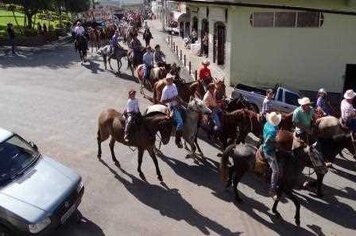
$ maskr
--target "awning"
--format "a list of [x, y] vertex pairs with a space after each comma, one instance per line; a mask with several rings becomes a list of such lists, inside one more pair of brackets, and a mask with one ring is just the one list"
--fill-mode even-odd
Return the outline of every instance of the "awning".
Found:
[[186, 13], [181, 12], [177, 11], [173, 11], [171, 12], [173, 16], [174, 17], [172, 17], [174, 21], [178, 22], [183, 21], [187, 21], [189, 20]]

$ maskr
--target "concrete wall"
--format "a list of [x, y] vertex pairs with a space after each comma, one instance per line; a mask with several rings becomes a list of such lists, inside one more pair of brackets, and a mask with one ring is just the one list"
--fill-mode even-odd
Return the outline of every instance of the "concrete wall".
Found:
[[343, 86], [343, 82], [346, 64], [356, 64], [356, 16], [351, 16], [328, 14], [324, 14], [324, 24], [319, 28], [255, 28], [250, 25], [250, 14], [254, 12], [267, 11], [272, 11], [267, 9], [257, 9], [242, 7], [231, 7], [229, 11], [230, 20], [229, 24], [231, 33], [231, 62], [230, 71], [232, 84], [241, 83], [263, 86], [272, 86], [276, 83], [282, 83], [303, 90], [314, 90], [323, 87], [332, 92], [341, 92]]

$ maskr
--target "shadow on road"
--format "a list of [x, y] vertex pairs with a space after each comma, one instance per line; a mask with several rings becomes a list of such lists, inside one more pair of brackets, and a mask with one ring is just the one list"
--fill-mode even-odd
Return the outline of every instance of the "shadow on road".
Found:
[[100, 162], [107, 167], [117, 180], [122, 183], [127, 190], [142, 203], [154, 209], [159, 211], [161, 215], [174, 219], [178, 221], [183, 220], [192, 226], [200, 230], [202, 234], [208, 235], [210, 234], [209, 229], [219, 235], [240, 235], [242, 232], [233, 232], [216, 222], [202, 215], [188, 202], [180, 195], [178, 189], [171, 189], [162, 182], [163, 186], [151, 185], [141, 180], [121, 169], [122, 173], [131, 179], [132, 183], [122, 177], [104, 161]]
[[60, 68], [67, 68], [71, 65], [80, 62], [79, 54], [74, 52], [74, 47], [68, 44], [57, 48], [49, 49], [43, 49], [36, 51], [32, 52], [28, 51], [22, 51], [18, 52], [19, 56], [12, 57], [4, 56], [0, 57], [0, 68], [21, 67], [40, 67], [45, 66], [53, 69]]
[[93, 222], [86, 218], [82, 216], [82, 214], [78, 211], [76, 211], [66, 224], [65, 224], [57, 229], [52, 235], [56, 236], [60, 236], [64, 235], [69, 236], [84, 236], [88, 235], [93, 236], [103, 236], [105, 235], [101, 228]]

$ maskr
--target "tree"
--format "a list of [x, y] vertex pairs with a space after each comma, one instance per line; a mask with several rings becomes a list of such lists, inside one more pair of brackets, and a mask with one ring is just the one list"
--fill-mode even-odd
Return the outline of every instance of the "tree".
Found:
[[63, 3], [64, 1], [64, 7], [68, 12], [75, 13], [83, 12], [89, 10], [90, 8], [91, 1], [89, 0], [62, 0]]
[[32, 28], [33, 16], [39, 12], [41, 10], [47, 10], [51, 9], [52, 4], [50, 0], [5, 0], [4, 3], [19, 5], [23, 7], [24, 13], [27, 19], [27, 26], [28, 28]]

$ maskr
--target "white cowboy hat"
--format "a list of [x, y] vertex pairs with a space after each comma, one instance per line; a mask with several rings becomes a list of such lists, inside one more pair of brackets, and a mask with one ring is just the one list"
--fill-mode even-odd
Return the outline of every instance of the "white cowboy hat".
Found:
[[272, 113], [267, 113], [266, 116], [266, 120], [270, 123], [275, 126], [278, 126], [280, 124], [282, 117], [282, 115], [280, 114], [275, 113], [277, 112], [270, 112]]
[[300, 99], [298, 99], [298, 104], [301, 105], [306, 105], [311, 104], [311, 102], [309, 98], [308, 97], [304, 97]]
[[344, 95], [344, 98], [347, 99], [353, 99], [356, 95], [356, 93], [351, 89], [350, 89], [346, 91]]
[[327, 93], [325, 89], [324, 88], [320, 88], [318, 91], [318, 93], [322, 93], [326, 95]]
[[204, 65], [210, 65], [210, 61], [207, 59], [206, 59], [201, 63]]
[[166, 79], [174, 79], [175, 77], [175, 76], [169, 73], [166, 75]]

